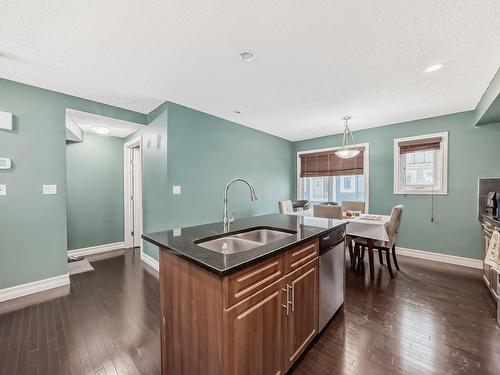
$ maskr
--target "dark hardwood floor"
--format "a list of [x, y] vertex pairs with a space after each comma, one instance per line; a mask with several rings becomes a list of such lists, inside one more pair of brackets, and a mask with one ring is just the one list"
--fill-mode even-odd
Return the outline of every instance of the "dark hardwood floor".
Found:
[[[339, 313], [293, 370], [294, 374], [500, 374], [500, 330], [495, 322], [495, 306], [480, 278], [479, 271], [400, 257], [401, 272], [397, 272], [396, 279], [391, 281], [386, 268], [375, 266], [376, 278], [370, 282], [368, 275], [358, 275], [349, 270], [345, 309]], [[160, 362], [159, 313], [159, 291], [156, 273], [140, 262], [137, 251], [126, 251], [123, 255], [91, 262], [96, 271], [72, 276], [70, 294], [32, 305], [0, 315], [0, 374], [159, 374]]]

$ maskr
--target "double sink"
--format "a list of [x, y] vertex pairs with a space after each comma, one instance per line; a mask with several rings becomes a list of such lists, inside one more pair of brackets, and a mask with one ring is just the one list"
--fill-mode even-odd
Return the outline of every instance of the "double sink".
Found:
[[233, 233], [227, 233], [223, 235], [195, 241], [194, 243], [203, 248], [213, 251], [225, 254], [231, 254], [250, 250], [254, 248], [292, 236], [297, 233], [295, 231], [291, 231], [275, 228], [250, 228], [245, 231]]

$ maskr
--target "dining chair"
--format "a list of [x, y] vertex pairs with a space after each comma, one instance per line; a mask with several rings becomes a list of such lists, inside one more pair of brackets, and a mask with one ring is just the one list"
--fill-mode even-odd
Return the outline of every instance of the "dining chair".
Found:
[[366, 202], [364, 201], [342, 201], [342, 205], [341, 203], [343, 213], [344, 212], [349, 211], [359, 211], [364, 214], [366, 209]]
[[314, 217], [317, 217], [333, 219], [342, 219], [342, 207], [337, 205], [325, 204], [317, 204], [313, 206]]
[[293, 214], [294, 211], [293, 208], [291, 200], [286, 200], [284, 201], [279, 201], [278, 204], [279, 212], [282, 214]]
[[[389, 241], [385, 241], [373, 240], [373, 248], [378, 250], [379, 258], [379, 262], [383, 264], [382, 252], [386, 251], [386, 260], [389, 273], [392, 279], [394, 275], [391, 264], [390, 255], [392, 251], [392, 256], [396, 269], [400, 270], [396, 255], [395, 249], [403, 210], [404, 205], [398, 205], [392, 208], [390, 220], [386, 223], [386, 230], [388, 235]], [[361, 248], [361, 253], [359, 262], [363, 262], [366, 247], [368, 246], [367, 239], [359, 237], [355, 241], [355, 247]]]
[[[366, 213], [366, 201], [342, 201], [342, 212], [351, 211], [359, 211], [362, 213]], [[357, 254], [354, 252], [353, 245], [353, 241], [355, 241], [357, 237], [350, 236], [346, 236], [346, 242], [348, 246], [349, 253], [351, 262], [351, 268], [355, 270]]]
[[292, 202], [292, 206], [294, 211], [304, 210], [304, 211], [309, 209], [309, 201], [307, 200], [297, 200], [299, 201], [294, 201]]

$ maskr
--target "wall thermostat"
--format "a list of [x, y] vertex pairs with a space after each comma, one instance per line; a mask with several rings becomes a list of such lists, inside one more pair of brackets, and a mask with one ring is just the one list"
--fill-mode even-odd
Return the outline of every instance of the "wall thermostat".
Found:
[[7, 158], [0, 158], [0, 169], [10, 169], [12, 164], [11, 163], [11, 159]]

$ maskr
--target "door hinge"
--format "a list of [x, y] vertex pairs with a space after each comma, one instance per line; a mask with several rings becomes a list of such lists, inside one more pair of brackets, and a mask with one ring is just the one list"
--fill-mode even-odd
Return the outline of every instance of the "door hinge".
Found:
[[135, 235], [134, 234], [134, 231], [131, 231], [131, 236]]
[[130, 198], [132, 201], [134, 199], [133, 195], [131, 195]]

